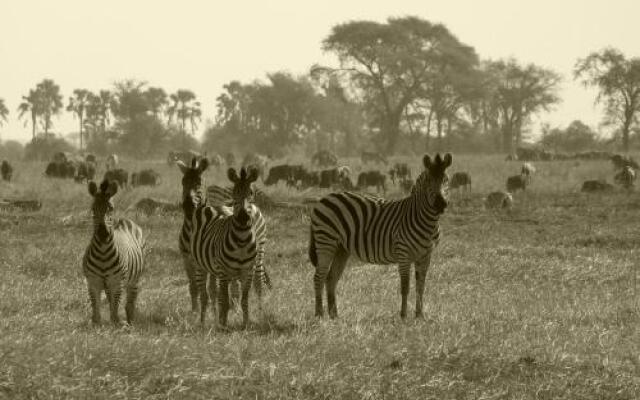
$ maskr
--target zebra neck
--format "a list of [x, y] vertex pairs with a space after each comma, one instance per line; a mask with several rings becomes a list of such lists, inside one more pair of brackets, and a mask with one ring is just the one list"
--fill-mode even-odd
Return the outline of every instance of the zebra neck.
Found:
[[92, 240], [94, 244], [100, 247], [109, 247], [113, 244], [114, 238], [113, 228], [110, 229], [105, 226], [96, 226]]
[[236, 221], [235, 217], [232, 217], [230, 223], [230, 238], [234, 245], [233, 247], [242, 247], [252, 242], [253, 236], [253, 230], [251, 225], [242, 225]]
[[409, 218], [414, 221], [418, 221], [432, 225], [438, 225], [439, 215], [428, 203], [426, 194], [422, 194], [422, 193], [418, 191], [412, 194], [409, 198]]

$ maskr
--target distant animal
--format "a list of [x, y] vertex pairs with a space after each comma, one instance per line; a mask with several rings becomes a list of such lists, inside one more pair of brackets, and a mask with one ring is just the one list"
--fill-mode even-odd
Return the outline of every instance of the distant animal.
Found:
[[145, 242], [141, 228], [129, 219], [113, 219], [114, 206], [111, 198], [119, 191], [116, 183], [104, 180], [99, 187], [92, 180], [88, 186], [89, 194], [94, 198], [91, 208], [94, 230], [89, 244], [85, 252], [82, 263], [82, 269], [87, 281], [92, 312], [92, 320], [96, 325], [101, 322], [99, 299], [103, 290], [107, 293], [107, 298], [110, 304], [111, 320], [115, 325], [119, 325], [120, 321], [118, 314], [119, 302], [123, 288], [127, 293], [125, 309], [127, 323], [131, 324], [134, 318], [136, 301], [139, 288], [138, 283], [144, 268], [144, 252]]
[[269, 159], [265, 156], [253, 153], [248, 153], [243, 160], [242, 166], [246, 168], [251, 167], [256, 169], [260, 178], [264, 180], [264, 175], [268, 165]]
[[324, 314], [323, 295], [325, 284], [329, 317], [337, 318], [336, 287], [350, 256], [354, 256], [365, 262], [381, 264], [398, 264], [401, 286], [401, 317], [406, 319], [411, 267], [415, 263], [416, 289], [416, 303], [415, 314], [417, 318], [422, 317], [424, 284], [432, 253], [439, 241], [440, 235], [439, 219], [448, 205], [447, 193], [448, 179], [446, 170], [452, 163], [452, 157], [449, 153], [442, 157], [438, 154], [433, 160], [427, 155], [423, 158], [424, 170], [417, 179], [415, 188], [407, 198], [391, 201], [353, 192], [332, 193], [320, 199], [311, 213], [309, 259], [314, 267], [315, 315], [321, 318]]
[[95, 165], [97, 165], [97, 159], [95, 155], [93, 154], [86, 154], [84, 160], [86, 162], [90, 162], [94, 164]]
[[386, 185], [385, 187], [386, 176], [380, 172], [375, 170], [370, 170], [359, 174], [356, 186], [358, 190], [366, 190], [368, 187], [375, 186], [378, 192], [381, 190], [386, 193]]
[[455, 189], [462, 188], [470, 191], [472, 182], [469, 173], [465, 172], [457, 172], [452, 175], [450, 182], [450, 188]]
[[411, 171], [409, 167], [406, 163], [396, 163], [393, 167], [389, 172], [390, 177], [393, 184], [395, 184], [396, 180], [401, 181], [407, 179], [411, 179]]
[[616, 174], [614, 178], [614, 182], [620, 185], [625, 189], [629, 189], [633, 188], [636, 177], [636, 173], [631, 166], [625, 166], [621, 171]]
[[525, 190], [528, 183], [526, 177], [522, 175], [514, 175], [516, 176], [511, 176], [507, 178], [506, 185], [506, 190], [510, 193], [514, 193], [518, 190]]
[[209, 296], [213, 299], [218, 298], [219, 310], [219, 324], [226, 326], [229, 307], [229, 282], [240, 280], [242, 287], [242, 295], [243, 327], [249, 323], [248, 295], [252, 282], [260, 300], [263, 284], [270, 288], [270, 283], [263, 264], [266, 244], [266, 223], [259, 208], [249, 202], [253, 192], [251, 184], [258, 179], [257, 169], [248, 169], [242, 168], [239, 175], [233, 167], [228, 170], [228, 177], [233, 184], [231, 208], [206, 206], [201, 177], [204, 168], [192, 161], [192, 169], [183, 164], [178, 164], [183, 173], [183, 207], [185, 218], [191, 221], [188, 244], [189, 253], [192, 259], [201, 271], [206, 271], [214, 280], [207, 295], [205, 277], [200, 273], [195, 278], [200, 296], [200, 321], [204, 325]]
[[129, 173], [125, 170], [121, 168], [117, 168], [115, 169], [111, 169], [106, 171], [102, 179], [110, 182], [114, 181], [122, 188], [126, 188], [128, 185], [129, 177]]
[[53, 156], [52, 162], [59, 164], [63, 164], [73, 160], [73, 156], [71, 153], [67, 152], [56, 152]]
[[131, 173], [130, 182], [132, 187], [143, 186], [157, 186], [160, 182], [160, 174], [152, 169], [145, 169], [138, 172]]
[[74, 178], [76, 182], [87, 182], [94, 180], [96, 171], [96, 165], [94, 162], [86, 161], [78, 162], [76, 174]]
[[264, 181], [264, 185], [269, 186], [276, 184], [281, 181], [288, 182], [296, 181], [299, 176], [299, 171], [303, 168], [302, 165], [296, 165], [282, 164], [270, 168], [267, 177]]
[[227, 166], [231, 166], [235, 165], [235, 156], [233, 153], [229, 152], [224, 155], [224, 158]]
[[399, 185], [403, 193], [407, 194], [410, 193], [413, 189], [414, 185], [414, 181], [411, 179], [403, 179], [399, 181]]
[[582, 192], [590, 193], [599, 192], [609, 192], [613, 190], [613, 185], [610, 184], [603, 180], [588, 180], [584, 181], [581, 189]]
[[320, 183], [320, 171], [308, 171], [304, 170], [299, 180], [301, 189], [305, 189], [311, 187], [319, 187]]
[[217, 154], [214, 154], [208, 157], [209, 159], [210, 165], [214, 166], [215, 167], [219, 167], [223, 166], [224, 162], [225, 162], [223, 157], [221, 155]]
[[370, 162], [377, 163], [388, 164], [388, 162], [385, 156], [384, 156], [380, 153], [376, 152], [372, 152], [362, 151], [361, 156], [361, 160], [363, 164], [369, 163]]
[[524, 162], [521, 168], [521, 175], [525, 177], [526, 178], [528, 183], [530, 184], [533, 176], [536, 172], [536, 168], [535, 167], [532, 163], [528, 162]]
[[619, 154], [614, 154], [610, 159], [616, 171], [621, 170], [628, 166], [635, 170], [640, 169], [640, 167], [636, 161], [632, 157], [628, 156], [624, 156]]
[[157, 213], [164, 214], [172, 213], [181, 212], [181, 205], [163, 200], [155, 199], [146, 197], [139, 200], [133, 205], [129, 207], [128, 211], [138, 211], [143, 213], [147, 215], [152, 215]]
[[44, 174], [48, 177], [59, 178], [68, 178], [73, 179], [76, 174], [76, 168], [75, 164], [71, 161], [61, 162], [62, 163], [54, 162], [50, 162], [47, 166]]
[[190, 163], [193, 158], [196, 158], [199, 162], [203, 157], [204, 159], [203, 155], [198, 152], [191, 150], [184, 151], [169, 151], [167, 158], [167, 164], [170, 166], [176, 165], [177, 161], [181, 161], [186, 164]]
[[0, 172], [2, 179], [3, 180], [8, 182], [11, 181], [12, 176], [13, 172], [13, 168], [10, 163], [6, 160], [3, 160], [1, 165], [0, 168]]
[[312, 156], [311, 163], [323, 168], [337, 165], [338, 160], [337, 156], [333, 153], [327, 150], [321, 150], [316, 153]]
[[117, 155], [115, 154], [112, 154], [108, 155], [105, 162], [106, 164], [106, 169], [107, 171], [115, 169], [118, 165], [119, 163], [119, 159]]
[[502, 191], [497, 191], [489, 193], [489, 194], [485, 200], [485, 207], [488, 209], [508, 209], [512, 208], [513, 204], [513, 198], [511, 193]]

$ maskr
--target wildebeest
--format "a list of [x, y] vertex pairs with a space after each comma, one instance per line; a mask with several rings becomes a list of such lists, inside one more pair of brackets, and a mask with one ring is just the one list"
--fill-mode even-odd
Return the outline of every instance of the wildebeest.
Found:
[[135, 187], [138, 186], [157, 186], [160, 182], [160, 174], [152, 169], [147, 169], [137, 172], [131, 173], [130, 180], [131, 186]]
[[620, 185], [626, 189], [630, 189], [634, 186], [634, 182], [636, 178], [636, 174], [631, 166], [625, 166], [621, 171], [616, 174], [614, 178], [614, 182]]
[[629, 156], [625, 156], [618, 154], [614, 154], [610, 159], [613, 164], [615, 170], [621, 170], [628, 166], [635, 170], [640, 169], [640, 167], [634, 159]]
[[588, 180], [583, 183], [581, 190], [583, 192], [591, 193], [596, 192], [606, 192], [614, 190], [612, 185], [603, 180]]
[[399, 185], [401, 189], [404, 193], [410, 193], [412, 190], [414, 186], [415, 182], [411, 179], [403, 179], [399, 181]]
[[74, 178], [76, 174], [76, 167], [74, 163], [70, 161], [64, 162], [50, 162], [47, 166], [44, 174], [48, 177], [61, 178]]
[[371, 162], [377, 163], [376, 162], [382, 163], [386, 165], [388, 162], [385, 156], [377, 152], [372, 152], [362, 151], [361, 156], [361, 161], [365, 164]]
[[77, 182], [86, 182], [94, 180], [95, 175], [96, 171], [96, 167], [94, 162], [83, 161], [77, 164], [77, 170], [74, 179]]
[[497, 191], [489, 194], [485, 200], [485, 207], [488, 209], [508, 209], [512, 207], [513, 203], [513, 198], [511, 193], [502, 191]]
[[116, 168], [119, 162], [118, 157], [116, 154], [109, 154], [111, 155], [107, 156], [105, 163], [106, 163], [106, 170], [112, 170]]
[[0, 168], [0, 173], [4, 181], [11, 181], [13, 171], [13, 167], [11, 165], [7, 160], [3, 160], [1, 165]]
[[88, 162], [94, 163], [94, 165], [97, 165], [97, 159], [95, 155], [93, 154], [86, 154], [83, 161]]
[[375, 170], [370, 170], [359, 174], [357, 182], [357, 190], [364, 190], [369, 187], [374, 186], [379, 193], [380, 189], [384, 192], [386, 192], [385, 182], [386, 180], [386, 176], [380, 172]]
[[337, 156], [333, 153], [327, 150], [321, 150], [313, 155], [311, 161], [312, 163], [321, 167], [328, 167], [337, 165], [338, 160]]
[[467, 190], [471, 191], [471, 179], [470, 175], [466, 172], [457, 172], [452, 175], [450, 180], [449, 185], [451, 189], [457, 189], [461, 187]]
[[299, 180], [300, 184], [300, 188], [303, 189], [311, 187], [316, 187], [320, 185], [320, 173], [317, 171], [308, 171], [304, 170]]
[[390, 177], [393, 184], [395, 184], [396, 180], [401, 181], [407, 179], [411, 179], [411, 171], [409, 167], [406, 163], [396, 163], [393, 167], [389, 172]]
[[175, 165], [176, 161], [181, 161], [186, 164], [190, 164], [193, 158], [196, 158], [198, 161], [204, 157], [198, 152], [191, 150], [187, 150], [185, 151], [169, 151], [167, 158], [167, 164], [171, 166]]
[[293, 165], [285, 164], [281, 165], [278, 165], [270, 168], [267, 177], [263, 183], [268, 186], [276, 184], [280, 181], [284, 181], [290, 185], [294, 185], [301, 177], [303, 173], [304, 167], [301, 165]]
[[511, 176], [507, 178], [506, 184], [506, 188], [507, 192], [511, 193], [515, 193], [519, 189], [524, 191], [528, 183], [526, 177], [522, 175], [514, 175], [516, 176]]
[[521, 168], [521, 175], [523, 176], [527, 179], [528, 183], [531, 183], [532, 176], [535, 174], [536, 170], [535, 166], [532, 163], [528, 162], [524, 162]]
[[63, 164], [67, 162], [72, 161], [73, 157], [71, 153], [67, 152], [57, 152], [53, 155], [52, 162], [59, 164]]
[[125, 170], [121, 168], [117, 168], [106, 171], [104, 175], [103, 180], [111, 181], [115, 181], [122, 188], [126, 188], [128, 184], [129, 177], [129, 173]]

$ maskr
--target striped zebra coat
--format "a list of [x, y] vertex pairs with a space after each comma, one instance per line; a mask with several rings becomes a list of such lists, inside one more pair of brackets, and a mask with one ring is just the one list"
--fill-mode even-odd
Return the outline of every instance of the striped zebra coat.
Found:
[[335, 289], [349, 257], [353, 255], [365, 262], [381, 264], [399, 264], [402, 302], [401, 307], [401, 317], [406, 318], [411, 264], [415, 264], [416, 284], [416, 317], [422, 317], [422, 300], [425, 280], [432, 252], [440, 239], [439, 217], [447, 207], [448, 189], [448, 177], [445, 171], [452, 163], [452, 156], [448, 153], [443, 158], [438, 154], [433, 161], [427, 154], [423, 160], [425, 170], [418, 178], [410, 195], [404, 199], [391, 201], [352, 192], [332, 193], [322, 198], [312, 211], [311, 219], [309, 257], [316, 270], [314, 275], [315, 307], [316, 316], [323, 316], [323, 289], [326, 284], [329, 317], [335, 318], [337, 314]]
[[94, 199], [92, 206], [94, 232], [83, 257], [82, 268], [87, 281], [92, 311], [92, 321], [97, 324], [101, 321], [99, 306], [99, 299], [102, 291], [105, 290], [110, 307], [111, 321], [115, 324], [119, 324], [118, 310], [120, 298], [123, 288], [127, 291], [125, 311], [127, 323], [131, 323], [134, 317], [136, 299], [138, 294], [138, 283], [144, 267], [144, 241], [141, 228], [130, 220], [126, 219], [113, 220], [112, 215], [114, 208], [111, 199], [117, 192], [117, 184], [104, 180], [99, 189], [93, 181], [89, 183], [89, 192]]

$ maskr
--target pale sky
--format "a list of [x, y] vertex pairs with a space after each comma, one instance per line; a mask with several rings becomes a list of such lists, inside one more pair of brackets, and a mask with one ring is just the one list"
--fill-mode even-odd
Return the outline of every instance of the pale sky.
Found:
[[[298, 0], [217, 1], [211, 0], [115, 0], [103, 1], [81, 0], [4, 0], [0, 10], [0, 94], [10, 110], [9, 123], [0, 128], [0, 139], [30, 140], [30, 127], [17, 120], [17, 107], [24, 95], [44, 78], [50, 78], [60, 85], [66, 105], [73, 88], [111, 89], [113, 81], [130, 78], [142, 79], [171, 93], [180, 88], [193, 90], [202, 103], [204, 119], [215, 116], [215, 101], [225, 83], [234, 80], [248, 82], [280, 69], [304, 74], [314, 62], [334, 63], [333, 58], [321, 52], [321, 42], [329, 33], [333, 25], [351, 20], [373, 20], [382, 22], [389, 16], [415, 15], [433, 22], [443, 23], [463, 42], [474, 47], [481, 58], [499, 58], [514, 57], [525, 64], [530, 62], [557, 70], [564, 78], [560, 95], [564, 99], [554, 112], [542, 115], [538, 120], [563, 127], [576, 118], [596, 127], [602, 116], [593, 105], [595, 92], [584, 88], [573, 80], [571, 72], [577, 59], [606, 46], [616, 47], [630, 57], [640, 56], [640, 29], [637, 20], [640, 13], [640, 0], [548, 0], [528, 1], [506, 0], [415, 0], [367, 1], [327, 0], [314, 2]], [[77, 122], [66, 112], [54, 122], [56, 132], [66, 133], [77, 130]]]

